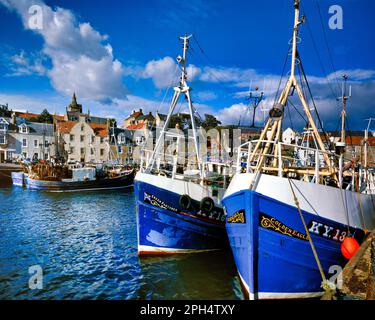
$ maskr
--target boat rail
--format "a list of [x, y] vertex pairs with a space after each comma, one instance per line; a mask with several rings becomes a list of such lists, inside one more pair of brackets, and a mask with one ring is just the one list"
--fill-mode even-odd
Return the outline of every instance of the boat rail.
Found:
[[[354, 189], [355, 177], [359, 175], [359, 189], [361, 189], [361, 185], [363, 170], [361, 169], [356, 172], [353, 170], [345, 170], [344, 163], [346, 161], [350, 162], [352, 160], [346, 158], [342, 155], [338, 155], [331, 151], [324, 151], [319, 149], [281, 142], [265, 140], [251, 140], [240, 145], [237, 150], [238, 154], [236, 168], [236, 173], [252, 173], [258, 170], [264, 172], [268, 172], [272, 174], [276, 174], [280, 177], [287, 176], [295, 179], [300, 174], [305, 181], [314, 182], [318, 184], [322, 184], [322, 178], [331, 176], [334, 174], [338, 174], [338, 185], [343, 186], [343, 178], [347, 176], [353, 177], [350, 184], [344, 188], [349, 189]], [[270, 152], [266, 154], [254, 149], [254, 145], [259, 144], [271, 144]], [[329, 157], [332, 170], [324, 164], [323, 157], [325, 155]], [[264, 160], [261, 167], [258, 167], [258, 161], [262, 155]], [[305, 155], [305, 159], [301, 159], [301, 153]]]

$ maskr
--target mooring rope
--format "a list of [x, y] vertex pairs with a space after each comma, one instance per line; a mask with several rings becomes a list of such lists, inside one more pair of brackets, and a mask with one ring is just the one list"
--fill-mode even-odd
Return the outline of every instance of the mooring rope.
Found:
[[311, 237], [310, 233], [308, 229], [300, 207], [299, 201], [294, 191], [290, 178], [288, 178], [288, 181], [293, 195], [294, 201], [296, 205], [302, 222], [309, 241], [313, 254], [319, 270], [322, 279], [322, 283], [321, 287], [323, 288], [325, 292], [324, 297], [326, 299], [331, 299], [333, 296], [335, 292], [335, 285], [331, 282], [326, 279], [320, 260], [314, 244]]

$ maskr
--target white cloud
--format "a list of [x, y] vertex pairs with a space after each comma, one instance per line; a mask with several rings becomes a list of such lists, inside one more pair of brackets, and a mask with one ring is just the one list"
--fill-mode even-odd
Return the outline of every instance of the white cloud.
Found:
[[153, 81], [155, 86], [159, 89], [169, 87], [173, 82], [177, 82], [177, 65], [172, 58], [168, 56], [158, 60], [152, 60], [147, 63], [145, 67], [141, 76], [143, 78], [151, 78]]
[[28, 56], [25, 51], [21, 51], [19, 54], [15, 54], [11, 56], [6, 56], [8, 66], [11, 72], [5, 75], [8, 76], [26, 76], [34, 74], [41, 76], [46, 74], [47, 70], [43, 64], [45, 58], [42, 54], [34, 53]]
[[23, 23], [26, 29], [28, 28], [28, 22], [30, 17], [28, 13], [29, 6], [37, 4], [41, 6], [43, 10], [43, 29], [32, 30], [43, 37], [44, 43], [43, 53], [52, 60], [52, 68], [47, 73], [51, 80], [51, 83], [58, 92], [70, 95], [74, 90], [78, 93], [80, 97], [85, 97], [100, 101], [109, 101], [115, 98], [125, 99], [127, 91], [122, 81], [124, 70], [122, 64], [113, 57], [112, 48], [106, 41], [108, 37], [99, 33], [88, 23], [79, 23], [74, 15], [71, 11], [58, 7], [54, 9], [48, 6], [43, 1], [21, 0], [0, 0], [0, 2], [10, 9], [16, 11], [22, 18]]
[[[154, 84], [158, 89], [162, 89], [177, 84], [180, 74], [179, 70], [178, 65], [173, 58], [167, 56], [157, 60], [152, 60], [148, 62], [142, 71], [137, 66], [134, 70], [133, 75], [146, 79], [151, 78]], [[188, 81], [193, 81], [201, 73], [201, 69], [191, 64], [186, 67]]]

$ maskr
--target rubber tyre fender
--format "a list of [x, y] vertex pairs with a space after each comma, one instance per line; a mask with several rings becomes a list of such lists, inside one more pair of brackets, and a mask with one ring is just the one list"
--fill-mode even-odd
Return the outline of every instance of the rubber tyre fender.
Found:
[[191, 208], [191, 199], [189, 195], [185, 194], [184, 194], [180, 196], [179, 203], [180, 207], [184, 209], [185, 210], [187, 210]]
[[201, 200], [200, 204], [200, 208], [201, 212], [206, 213], [211, 213], [213, 210], [215, 206], [213, 199], [209, 197], [205, 197]]

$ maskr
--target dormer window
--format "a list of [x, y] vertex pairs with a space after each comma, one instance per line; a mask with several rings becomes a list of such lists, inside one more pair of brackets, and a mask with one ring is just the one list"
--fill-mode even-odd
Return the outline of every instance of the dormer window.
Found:
[[7, 132], [9, 123], [3, 118], [0, 118], [0, 133], [6, 134], [5, 133]]
[[21, 124], [19, 127], [19, 131], [20, 133], [24, 133], [24, 134], [28, 133], [28, 126], [25, 124]]

